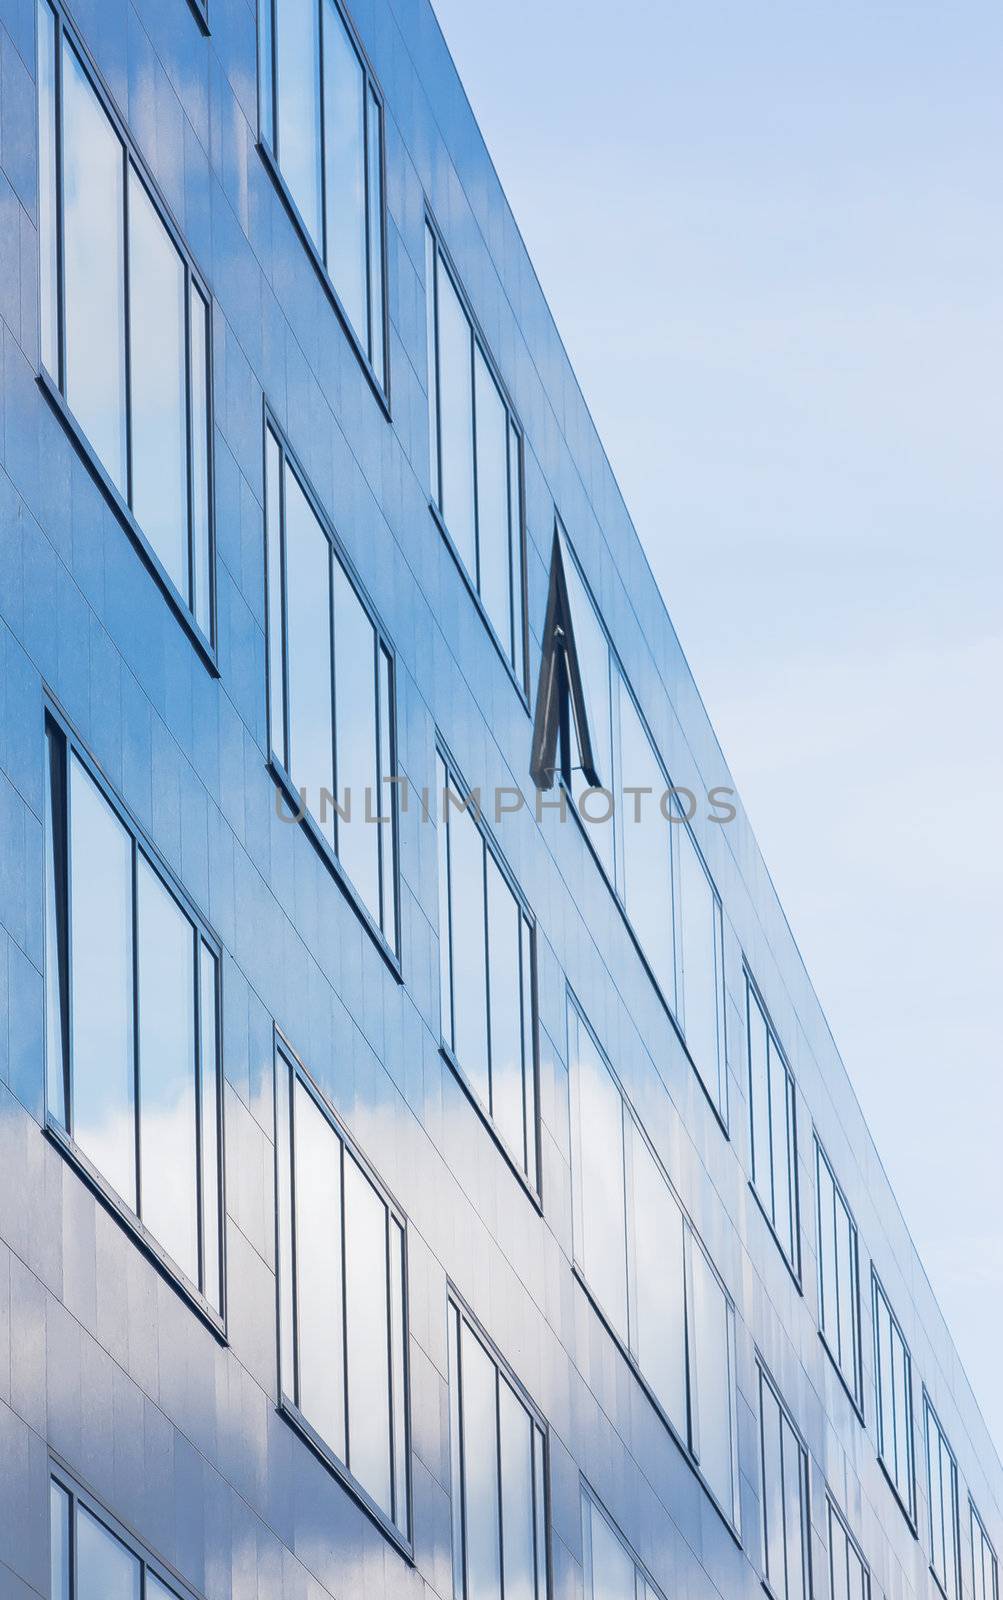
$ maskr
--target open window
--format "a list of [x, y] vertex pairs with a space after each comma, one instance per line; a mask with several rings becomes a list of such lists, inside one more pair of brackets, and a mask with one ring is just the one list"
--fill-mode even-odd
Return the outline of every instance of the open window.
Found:
[[534, 783], [541, 790], [551, 789], [559, 776], [571, 787], [573, 772], [580, 771], [590, 786], [599, 787], [602, 780], [597, 770], [581, 663], [576, 642], [573, 615], [559, 529], [555, 529], [552, 553], [550, 583], [537, 694], [530, 772]]

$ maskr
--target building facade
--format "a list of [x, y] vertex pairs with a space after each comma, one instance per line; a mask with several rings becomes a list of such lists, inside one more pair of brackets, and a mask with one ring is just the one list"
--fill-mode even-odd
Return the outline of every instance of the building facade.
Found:
[[58, 1600], [385, 1600], [740, 1600], [766, 1590], [776, 1600], [997, 1600], [1003, 1478], [998, 1459], [889, 1186], [427, 0], [0, 0], [0, 1595]]

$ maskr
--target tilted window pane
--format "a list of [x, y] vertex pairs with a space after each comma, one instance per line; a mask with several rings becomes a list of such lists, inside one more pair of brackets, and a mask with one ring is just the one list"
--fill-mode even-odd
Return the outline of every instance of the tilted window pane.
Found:
[[[612, 684], [619, 685], [619, 678], [612, 670], [609, 645], [566, 541], [562, 541], [563, 561], [579, 668], [581, 674], [594, 761], [601, 786], [613, 793], [618, 778], [614, 769]], [[615, 825], [612, 816], [608, 821], [586, 822], [587, 835], [611, 880], [615, 874]], [[572, 754], [571, 790], [577, 803], [589, 787], [580, 766], [580, 753], [576, 748]], [[586, 807], [590, 816], [603, 817], [605, 812], [601, 796]]]
[[342, 813], [338, 821], [338, 856], [378, 926], [381, 920], [379, 853], [381, 825], [369, 820], [384, 815], [383, 804], [389, 804], [389, 790], [380, 793], [377, 744], [376, 659], [376, 637], [373, 625], [358, 599], [339, 561], [334, 562], [334, 627], [336, 722], [336, 786]]
[[185, 268], [135, 169], [129, 165], [129, 253], [130, 379], [132, 431], [132, 506], [139, 523], [176, 588], [186, 597], [190, 594], [188, 520], [187, 413]]
[[721, 907], [687, 827], [679, 826], [674, 836], [679, 855], [679, 881], [682, 990], [680, 1009], [687, 1046], [699, 1074], [720, 1111], [725, 1112], [723, 1029], [724, 1019]]
[[128, 496], [125, 358], [123, 146], [97, 98], [69, 41], [63, 47], [63, 157], [66, 398], [103, 466], [124, 498]]
[[327, 266], [343, 305], [359, 337], [366, 343], [367, 321], [366, 177], [365, 158], [365, 125], [366, 85], [363, 67], [333, 0], [323, 0], [325, 183]]
[[73, 1097], [71, 1133], [78, 1145], [133, 1211], [137, 1205], [135, 1152], [133, 1026], [132, 840], [79, 761], [73, 756], [70, 766], [70, 815]]
[[216, 958], [204, 942], [201, 946], [201, 1123], [202, 1159], [203, 1290], [216, 1310], [222, 1307], [220, 1244], [219, 1075], [218, 1046], [218, 972]]
[[486, 990], [484, 840], [469, 813], [452, 810], [449, 819], [450, 875], [452, 914], [452, 972], [455, 1027], [453, 1048], [460, 1066], [486, 1107], [490, 1108]]
[[270, 427], [266, 433], [265, 478], [266, 514], [268, 635], [269, 708], [271, 748], [284, 766], [288, 766], [284, 701], [284, 680], [285, 670], [283, 644], [284, 634], [282, 577], [283, 563], [281, 525], [281, 462], [279, 445]]
[[47, 0], [39, 0], [37, 7], [37, 46], [40, 294], [40, 326], [41, 356], [43, 363], [53, 377], [59, 379], [58, 249], [57, 226], [57, 156], [55, 69], [55, 15]]
[[573, 1008], [569, 1014], [570, 1067], [577, 1106], [578, 1195], [576, 1208], [581, 1224], [577, 1246], [585, 1275], [605, 1314], [622, 1338], [627, 1339], [627, 1259], [623, 1115], [622, 1098], [590, 1033]]
[[633, 1164], [637, 1321], [637, 1356], [642, 1372], [683, 1440], [687, 1440], [687, 1383], [683, 1214], [643, 1138], [633, 1136]]
[[76, 1546], [75, 1559], [76, 1579], [74, 1600], [140, 1600], [141, 1564], [131, 1551], [83, 1507], [78, 1505], [76, 1519]]
[[341, 1179], [341, 1142], [311, 1096], [298, 1080], [294, 1080], [295, 1163], [294, 1167], [296, 1292], [297, 1296], [296, 1343], [298, 1367], [297, 1402], [306, 1419], [340, 1459], [346, 1460], [343, 1328], [343, 1241]]
[[368, 99], [367, 148], [368, 178], [369, 294], [370, 333], [369, 354], [373, 368], [382, 382], [386, 363], [383, 311], [384, 256], [382, 178], [382, 116], [378, 100], [370, 87]]
[[[660, 801], [667, 784], [629, 692], [621, 681], [620, 704], [622, 791], [617, 801], [621, 807], [624, 855], [623, 898], [632, 927], [659, 986], [670, 1005], [675, 1004], [670, 825], [661, 814]], [[636, 796], [627, 792], [634, 788], [649, 791]]]
[[501, 1600], [497, 1407], [497, 1369], [470, 1328], [464, 1322], [461, 1333], [463, 1449], [467, 1600]]
[[297, 787], [305, 790], [306, 806], [333, 847], [334, 843], [334, 816], [330, 798], [334, 793], [331, 629], [330, 545], [293, 472], [286, 466], [285, 482], [288, 637], [287, 641], [290, 775]]
[[586, 1502], [590, 1516], [590, 1558], [586, 1581], [590, 1600], [635, 1600], [636, 1569], [634, 1561], [602, 1515], [590, 1502]]
[[500, 1461], [501, 1469], [501, 1509], [503, 1550], [504, 1600], [536, 1600], [537, 1591], [535, 1569], [533, 1436], [534, 1425], [528, 1412], [507, 1381], [501, 1377], [499, 1384]]
[[209, 492], [209, 318], [208, 307], [200, 292], [192, 282], [189, 297], [191, 382], [192, 516], [193, 565], [195, 583], [194, 611], [197, 623], [208, 636], [211, 630], [212, 605]]
[[489, 617], [508, 654], [511, 649], [510, 574], [508, 484], [508, 412], [479, 346], [475, 346], [475, 381], [479, 590]]
[[283, 176], [302, 218], [317, 247], [322, 250], [319, 61], [318, 0], [275, 0], [275, 19], [278, 129], [278, 155]]
[[471, 326], [447, 272], [440, 263], [438, 275], [439, 391], [439, 412], [441, 436], [441, 509], [446, 525], [469, 575], [476, 586], [478, 578], [474, 507], [472, 336]]
[[50, 1600], [71, 1600], [70, 1533], [70, 1501], [65, 1491], [56, 1482], [50, 1482]]
[[198, 1194], [195, 1053], [194, 928], [144, 858], [140, 857], [137, 893], [138, 933], [139, 1078], [141, 1190], [139, 1214], [194, 1284], [199, 1275], [197, 1198]]
[[388, 1517], [393, 1517], [389, 1353], [389, 1314], [387, 1272], [388, 1250], [388, 1208], [353, 1158], [345, 1153], [345, 1270], [349, 1443], [348, 1467]]
[[521, 910], [492, 854], [489, 850], [486, 854], [487, 879], [489, 1004], [491, 1057], [491, 1111], [500, 1132], [525, 1167], [526, 1161], [524, 1105], [524, 1085], [520, 971]]
[[731, 1310], [722, 1287], [701, 1249], [691, 1238], [691, 1274], [693, 1290], [691, 1349], [694, 1368], [694, 1402], [697, 1420], [697, 1458], [704, 1477], [730, 1520], [735, 1516], [735, 1494], [732, 1435], [734, 1404], [731, 1362]]

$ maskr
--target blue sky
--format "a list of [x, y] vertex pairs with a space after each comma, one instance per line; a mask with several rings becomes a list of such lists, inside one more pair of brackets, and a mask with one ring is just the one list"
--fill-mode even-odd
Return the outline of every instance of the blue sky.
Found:
[[433, 0], [440, 20], [895, 1189], [1001, 1453], [1003, 1449], [1003, 1379], [998, 1330], [1003, 1318], [1003, 867], [1003, 200], [1003, 11], [996, 0], [813, 3], [638, 0], [614, 9], [595, 0]]

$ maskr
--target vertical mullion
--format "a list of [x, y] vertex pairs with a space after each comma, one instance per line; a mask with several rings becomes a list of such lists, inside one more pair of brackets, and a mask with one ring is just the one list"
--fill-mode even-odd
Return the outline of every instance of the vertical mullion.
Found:
[[362, 123], [363, 143], [363, 166], [364, 170], [363, 197], [365, 227], [366, 289], [367, 312], [366, 319], [366, 354], [371, 366], [373, 361], [374, 341], [373, 325], [375, 315], [372, 292], [372, 262], [373, 244], [371, 224], [370, 167], [370, 87], [368, 73], [364, 65], [360, 62], [362, 77], [363, 111]]
[[445, 517], [445, 503], [443, 478], [442, 425], [442, 398], [439, 311], [439, 286], [440, 260], [438, 236], [433, 232], [433, 274], [432, 297], [436, 400], [436, 436], [435, 443], [437, 466], [437, 502], [440, 513]]
[[315, 8], [318, 71], [318, 105], [320, 152], [321, 218], [321, 253], [325, 268], [328, 262], [328, 216], [326, 171], [327, 167], [326, 148], [326, 106], [324, 49], [325, 43], [324, 0], [311, 0]]
[[483, 834], [478, 829], [482, 852], [482, 868], [484, 919], [486, 1035], [488, 1078], [488, 1110], [493, 1117], [494, 1111], [493, 1053], [491, 990], [492, 989], [488, 857], [488, 846]]
[[460, 300], [461, 307], [464, 311], [470, 331], [471, 416], [470, 423], [470, 439], [472, 452], [475, 549], [475, 571], [473, 575], [478, 596], [481, 595], [480, 524], [479, 511], [479, 493], [477, 447], [477, 432], [476, 365], [477, 339], [471, 318]]
[[447, 889], [447, 921], [446, 937], [448, 941], [449, 963], [449, 1040], [450, 1050], [455, 1052], [455, 988], [453, 934], [453, 894], [451, 844], [451, 830], [448, 799], [450, 772], [448, 766], [444, 762], [443, 769], [445, 774], [446, 788], [442, 797], [442, 813], [440, 824], [445, 830], [446, 869]]
[[833, 1175], [830, 1171], [833, 1194], [832, 1217], [832, 1238], [835, 1290], [836, 1346], [840, 1368], [843, 1369], [842, 1329], [841, 1312], [842, 1294], [839, 1271], [839, 1246], [838, 1241], [839, 1219], [839, 1200]]
[[384, 1202], [384, 1269], [387, 1315], [386, 1331], [387, 1373], [389, 1472], [391, 1492], [391, 1519], [398, 1527], [398, 1504], [399, 1488], [396, 1475], [396, 1424], [394, 1400], [394, 1351], [393, 1347], [394, 1301], [391, 1265], [391, 1244], [393, 1233], [393, 1223], [389, 1205]]
[[504, 1545], [504, 1507], [501, 1396], [501, 1373], [492, 1359], [495, 1381], [496, 1435], [495, 1445], [497, 1469], [498, 1521], [498, 1554], [500, 1589], [501, 1600], [505, 1600]]
[[134, 1127], [136, 1215], [142, 1220], [141, 1097], [139, 958], [139, 851], [136, 837], [131, 836], [132, 882], [132, 1002], [133, 1040]]
[[293, 1400], [297, 1408], [301, 1408], [299, 1329], [300, 1322], [297, 1205], [298, 1175], [296, 1153], [296, 1088], [298, 1080], [297, 1073], [285, 1056], [280, 1053], [281, 1070], [286, 1074], [289, 1112], [288, 1122], [289, 1204], [289, 1218], [290, 1232], [289, 1245], [292, 1298], [292, 1328], [288, 1331], [292, 1350]]
[[131, 256], [129, 184], [131, 164], [127, 147], [122, 140], [123, 178], [123, 250], [124, 276], [124, 341], [125, 363], [126, 485], [127, 504], [131, 510], [134, 503], [133, 464], [132, 383], [132, 321], [131, 298]]
[[202, 942], [199, 928], [193, 925], [194, 970], [194, 1030], [195, 1116], [196, 1159], [197, 1257], [198, 1288], [207, 1295], [205, 1259], [205, 1178], [203, 1165], [204, 1149], [203, 1108], [204, 1104], [203, 1081], [206, 1068], [203, 1045]]
[[781, 1600], [789, 1600], [790, 1588], [788, 1565], [789, 1550], [787, 1532], [788, 1515], [787, 1500], [787, 1477], [783, 1409], [777, 1404], [777, 1421], [779, 1436], [781, 1491], [780, 1495], [782, 1538], [784, 1591]]
[[[328, 621], [330, 660], [332, 721], [331, 736], [332, 772], [333, 795], [332, 819], [335, 855], [339, 854], [340, 840], [340, 818], [337, 804], [338, 788], [338, 730], [340, 721], [338, 704], [335, 623], [335, 565], [337, 558], [331, 542], [328, 538]], [[317, 819], [320, 824], [323, 805], [322, 797], [318, 796], [318, 806]]]
[[349, 1367], [350, 1351], [348, 1333], [347, 1252], [347, 1218], [346, 1214], [347, 1194], [345, 1179], [346, 1149], [344, 1140], [337, 1134], [339, 1145], [340, 1217], [341, 1224], [340, 1261], [342, 1284], [341, 1306], [344, 1413], [345, 1417], [345, 1465], [352, 1471], [351, 1422], [349, 1398]]
[[64, 177], [63, 139], [64, 135], [63, 100], [63, 29], [62, 18], [58, 10], [54, 10], [54, 44], [55, 54], [54, 73], [55, 125], [54, 129], [56, 169], [55, 221], [57, 248], [56, 281], [57, 381], [61, 394], [66, 395], [64, 207], [63, 203]]
[[[376, 817], [381, 819], [383, 798], [382, 747], [381, 684], [381, 641], [379, 629], [374, 626], [373, 677], [373, 701], [375, 712]], [[385, 856], [384, 823], [377, 821], [379, 920], [381, 931], [385, 933]]]
[[281, 686], [284, 716], [282, 763], [286, 773], [292, 780], [292, 733], [291, 729], [288, 660], [289, 646], [288, 623], [287, 540], [286, 527], [286, 474], [288, 469], [284, 444], [275, 434], [278, 450], [279, 494], [279, 519], [280, 613], [280, 656]]
[[[185, 384], [186, 406], [186, 483], [188, 577], [188, 603], [194, 615], [196, 608], [196, 586], [194, 520], [193, 447], [193, 408], [192, 329], [191, 305], [192, 293], [192, 276], [190, 267], [185, 260], [184, 268]], [[208, 328], [206, 334], [206, 360], [208, 365]], [[208, 459], [209, 443], [207, 438], [206, 447]]]
[[60, 1033], [63, 1049], [64, 1114], [66, 1131], [72, 1138], [73, 1126], [74, 1085], [72, 1009], [73, 980], [71, 836], [70, 817], [70, 745], [64, 733], [59, 729], [58, 746], [58, 808], [56, 804], [57, 794], [52, 792], [52, 762], [50, 758], [50, 804], [53, 814], [52, 842], [54, 853], [54, 870], [62, 869], [62, 887], [57, 874], [57, 947], [60, 915], [65, 915], [62, 945], [65, 979], [60, 1010]]
[[513, 441], [512, 418], [506, 405], [506, 484], [508, 507], [508, 559], [507, 564], [509, 599], [509, 655], [514, 665], [516, 648], [515, 635], [515, 605], [513, 567], [514, 542], [514, 524], [518, 514], [512, 502], [512, 453]]

